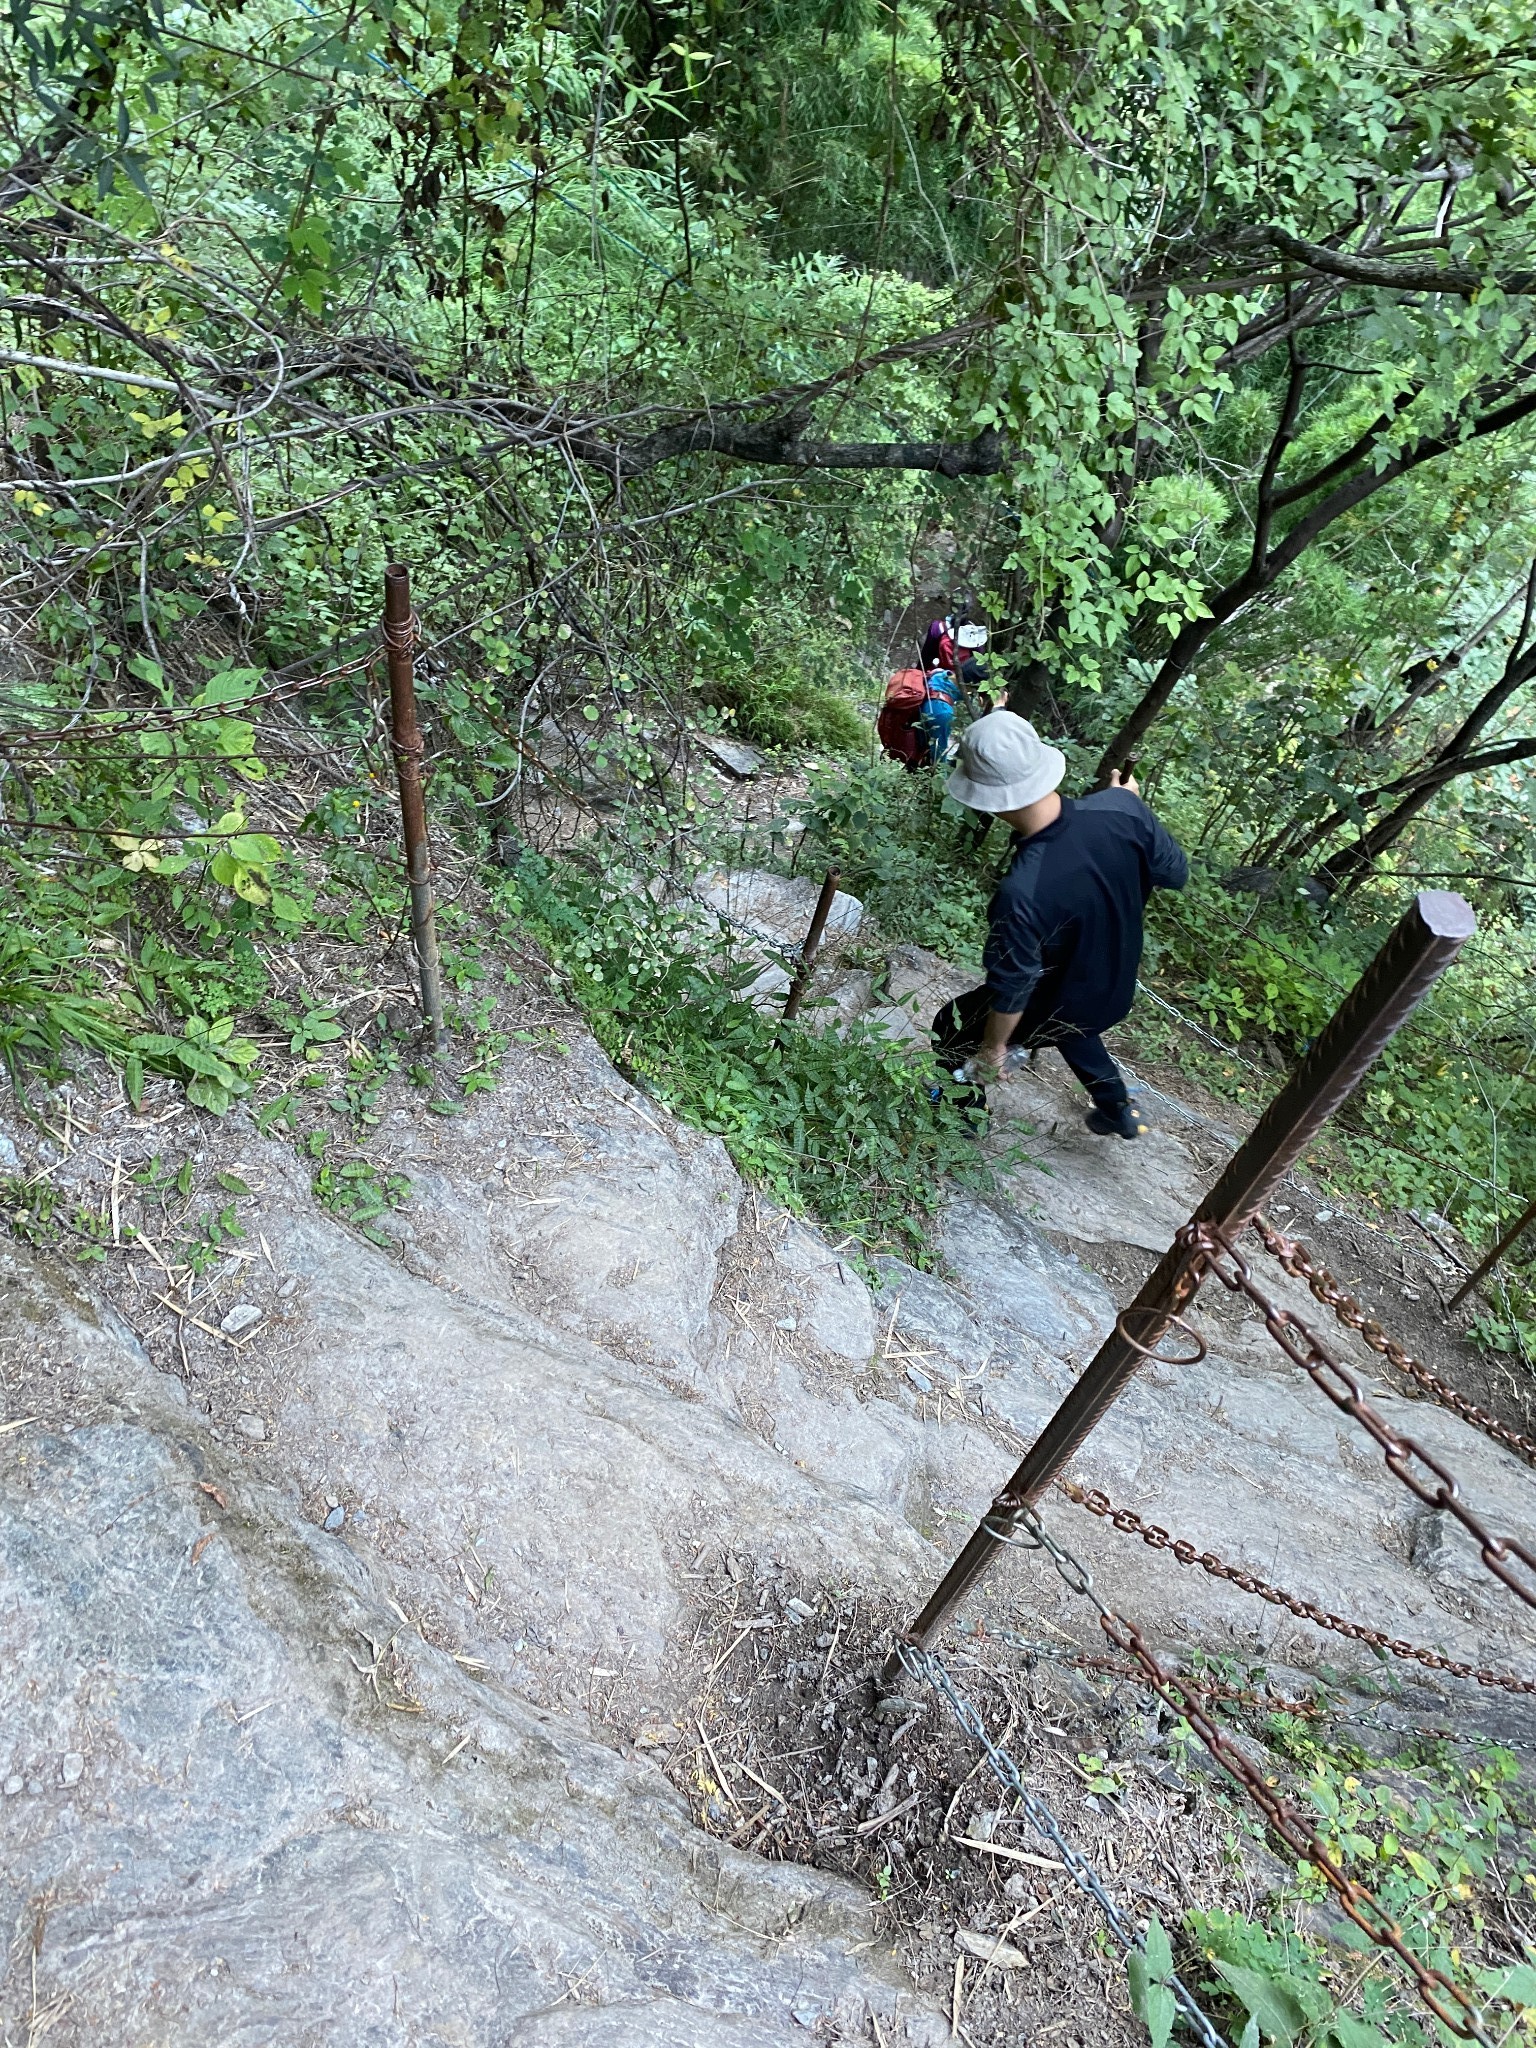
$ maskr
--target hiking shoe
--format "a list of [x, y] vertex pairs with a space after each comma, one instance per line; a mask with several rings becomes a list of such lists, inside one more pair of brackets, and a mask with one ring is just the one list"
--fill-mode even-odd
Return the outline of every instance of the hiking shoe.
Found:
[[1113, 1112], [1097, 1106], [1087, 1114], [1086, 1123], [1091, 1132], [1101, 1135], [1117, 1135], [1126, 1140], [1135, 1140], [1147, 1134], [1149, 1127], [1134, 1104], [1129, 1101]]

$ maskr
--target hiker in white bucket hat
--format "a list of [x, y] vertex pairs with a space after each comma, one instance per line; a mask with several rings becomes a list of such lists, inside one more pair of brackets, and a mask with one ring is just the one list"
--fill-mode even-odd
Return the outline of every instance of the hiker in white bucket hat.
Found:
[[1028, 808], [1057, 790], [1067, 767], [1062, 751], [1043, 742], [1029, 722], [1006, 710], [996, 710], [975, 721], [962, 738], [958, 765], [947, 781], [946, 792], [953, 800], [974, 810], [997, 815]]
[[1130, 772], [1114, 774], [1109, 788], [1077, 800], [1059, 795], [1066, 757], [1016, 714], [1000, 709], [977, 720], [961, 737], [958, 766], [947, 782], [947, 794], [970, 809], [1005, 819], [1016, 835], [1011, 863], [990, 904], [985, 985], [945, 1005], [933, 1020], [934, 1044], [942, 1064], [980, 1083], [1001, 1077], [1009, 1049], [1054, 1045], [1093, 1099], [1089, 1129], [1134, 1140], [1147, 1130], [1100, 1035], [1130, 1013], [1142, 950], [1144, 909], [1153, 887], [1183, 889], [1189, 871], [1184, 853], [1142, 800]]

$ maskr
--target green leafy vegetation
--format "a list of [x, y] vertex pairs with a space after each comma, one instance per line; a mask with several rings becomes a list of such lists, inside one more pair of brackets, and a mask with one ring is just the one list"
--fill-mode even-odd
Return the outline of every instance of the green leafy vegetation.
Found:
[[[1349, 1875], [1369, 1887], [1416, 1957], [1489, 2001], [1497, 2038], [1525, 2041], [1536, 2035], [1536, 1970], [1519, 1937], [1536, 1887], [1530, 1793], [1513, 1754], [1490, 1743], [1467, 1750], [1428, 1740], [1382, 1769], [1348, 1747], [1320, 1741], [1291, 1717], [1273, 1717], [1266, 1733], [1274, 1748], [1301, 1767], [1300, 1796], [1329, 1855]], [[1227, 1911], [1191, 1912], [1180, 1937], [1194, 1946], [1188, 1981], [1205, 1965], [1204, 1990], [1241, 2044], [1296, 2043], [1305, 2048], [1382, 2048], [1382, 2043], [1423, 2045], [1445, 2037], [1375, 1946], [1344, 1917], [1314, 1869], [1301, 1863], [1290, 1886], [1253, 1915]], [[1149, 2019], [1154, 2008], [1135, 1987], [1159, 1982], [1150, 1935], [1146, 1968], [1131, 1978]]]
[[[1532, 685], [1536, 685], [1536, 321], [1531, 320], [1536, 58], [1514, 0], [1452, 0], [1430, 12], [1359, 0], [873, 6], [872, 0], [552, 0], [533, 6], [189, 6], [14, 0], [0, 57], [0, 540], [7, 665], [0, 687], [0, 1056], [33, 1112], [69, 1073], [109, 1063], [133, 1103], [172, 1083], [208, 1115], [241, 1107], [300, 1146], [319, 1198], [381, 1241], [409, 1190], [377, 1136], [384, 1086], [400, 1075], [444, 1116], [494, 1083], [510, 1043], [495, 978], [554, 969], [615, 1061], [779, 1198], [860, 1244], [923, 1256], [942, 1187], [978, 1174], [970, 1131], [926, 1066], [870, 1031], [783, 1030], [684, 891], [705, 860], [841, 868], [878, 935], [974, 965], [1001, 846], [874, 745], [880, 683], [946, 597], [971, 594], [993, 621], [994, 684], [1067, 750], [1075, 788], [1128, 755], [1195, 860], [1190, 892], [1155, 904], [1134, 1050], [1250, 1110], [1305, 1049], [1417, 886], [1463, 888], [1482, 930], [1340, 1120], [1318, 1164], [1344, 1190], [1442, 1216], [1482, 1244], [1536, 1192]], [[1497, 1764], [1424, 1759], [1422, 1806], [1318, 1756], [1312, 1790], [1347, 1856], [1373, 1868], [1426, 1951], [1484, 1969], [1477, 1926], [1517, 1803]], [[447, 1057], [428, 1061], [398, 1018], [402, 886], [376, 624], [386, 561], [411, 566], [451, 1031]], [[1379, 1969], [1275, 1924], [1209, 1922], [1202, 1945], [1238, 2032], [1323, 2044], [1423, 2037]], [[730, 830], [689, 764], [700, 731], [754, 741], [786, 776], [776, 817]], [[143, 1180], [197, 1272], [239, 1238], [239, 1193], [173, 1169]], [[1478, 1336], [1528, 1366], [1536, 1346], [1536, 1241], [1490, 1291]], [[100, 1257], [104, 1216], [19, 1181], [2, 1195], [13, 1228]], [[1154, 2034], [1168, 2023], [1165, 1948], [1150, 1939], [1135, 1994]]]
[[734, 957], [729, 932], [711, 932], [692, 906], [657, 904], [642, 874], [609, 869], [599, 877], [578, 862], [546, 863], [528, 859], [518, 877], [556, 972], [567, 977], [599, 1041], [617, 1064], [687, 1122], [719, 1135], [741, 1170], [792, 1208], [813, 1210], [833, 1234], [875, 1248], [895, 1248], [925, 1264], [932, 1256], [924, 1225], [943, 1197], [943, 1183], [976, 1184], [983, 1178], [971, 1124], [937, 1084], [931, 1061], [910, 1061], [872, 1025], [857, 1024], [844, 1035], [780, 1030], [775, 1014], [756, 1008], [744, 993], [762, 968]]

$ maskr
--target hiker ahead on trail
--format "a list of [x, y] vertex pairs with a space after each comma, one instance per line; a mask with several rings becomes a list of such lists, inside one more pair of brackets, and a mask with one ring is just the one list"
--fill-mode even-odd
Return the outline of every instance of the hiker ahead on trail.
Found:
[[932, 1022], [936, 1051], [946, 1068], [969, 1056], [968, 1077], [981, 1083], [1000, 1076], [1008, 1048], [1054, 1045], [1093, 1098], [1089, 1129], [1133, 1140], [1147, 1129], [1129, 1100], [1125, 1080], [1099, 1035], [1125, 1018], [1132, 1006], [1142, 949], [1144, 908], [1153, 888], [1183, 889], [1189, 872], [1185, 854], [1140, 798], [1133, 778], [1115, 776], [1110, 788], [1076, 800], [1057, 793], [1066, 763], [1060, 751], [1043, 743], [1027, 721], [1003, 709], [977, 720], [960, 740], [958, 768], [947, 783], [947, 794], [975, 811], [1002, 817], [1016, 833], [1012, 860], [989, 906], [986, 985], [945, 1005]]
[[988, 640], [987, 629], [972, 622], [965, 608], [930, 623], [922, 645], [919, 668], [898, 670], [889, 680], [876, 728], [885, 753], [912, 771], [941, 765], [950, 757], [957, 706], [962, 703], [972, 718], [992, 708], [979, 687], [987, 678], [976, 657]]

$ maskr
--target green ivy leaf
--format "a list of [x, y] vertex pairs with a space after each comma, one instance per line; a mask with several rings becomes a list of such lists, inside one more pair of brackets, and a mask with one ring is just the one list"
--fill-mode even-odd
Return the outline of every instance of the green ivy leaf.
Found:
[[1147, 1966], [1151, 1976], [1161, 1982], [1166, 1982], [1173, 1969], [1173, 1958], [1169, 1938], [1157, 1917], [1153, 1915], [1149, 1920], [1145, 1935], [1145, 1950]]
[[1339, 2013], [1333, 2018], [1323, 2038], [1325, 2048], [1391, 2048], [1388, 2038], [1376, 2029], [1348, 2014]]
[[1308, 2013], [1293, 1988], [1294, 1980], [1266, 1974], [1257, 1970], [1217, 1960], [1215, 1968], [1231, 1986], [1256, 2023], [1264, 2040], [1288, 2044], [1296, 2040], [1308, 2024]]

